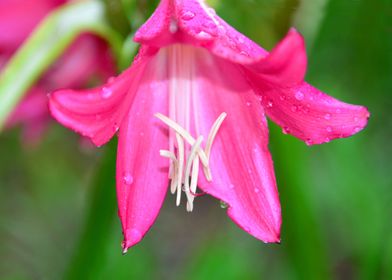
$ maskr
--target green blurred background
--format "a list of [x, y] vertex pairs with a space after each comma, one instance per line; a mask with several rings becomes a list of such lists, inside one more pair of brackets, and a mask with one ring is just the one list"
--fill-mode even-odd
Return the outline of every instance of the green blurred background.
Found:
[[[168, 195], [158, 220], [143, 241], [123, 256], [119, 247], [122, 239], [115, 197], [115, 141], [99, 149], [82, 146], [78, 136], [53, 122], [39, 146], [26, 148], [20, 140], [20, 128], [0, 134], [0, 279], [354, 279], [392, 279], [392, 164], [392, 113], [392, 0], [217, 0], [209, 2], [225, 20], [246, 35], [270, 50], [284, 35], [290, 26], [296, 26], [306, 37], [309, 60], [307, 81], [324, 91], [349, 103], [367, 105], [372, 115], [367, 128], [358, 135], [319, 146], [309, 147], [291, 136], [283, 135], [278, 127], [271, 122], [271, 147], [281, 199], [283, 215], [282, 245], [264, 244], [245, 233], [234, 225], [216, 200], [206, 197], [198, 199], [195, 211], [189, 214], [182, 208], [176, 208], [173, 197]], [[106, 5], [109, 22], [121, 34], [129, 47], [126, 35], [136, 29], [156, 6], [157, 1], [107, 0]], [[130, 61], [120, 62], [125, 67]]]

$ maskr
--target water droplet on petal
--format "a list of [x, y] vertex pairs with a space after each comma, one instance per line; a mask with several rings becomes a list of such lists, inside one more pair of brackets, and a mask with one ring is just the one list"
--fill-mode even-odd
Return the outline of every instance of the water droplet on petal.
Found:
[[290, 132], [290, 128], [288, 127], [283, 127], [282, 131], [284, 135], [285, 134], [289, 134]]
[[267, 103], [267, 108], [272, 108], [273, 107], [273, 103], [270, 99]]
[[228, 204], [226, 202], [222, 201], [220, 201], [220, 206], [223, 210], [224, 209], [228, 208]]
[[116, 132], [119, 130], [119, 127], [117, 123], [114, 123], [113, 127], [113, 131]]
[[282, 101], [286, 100], [286, 96], [284, 95], [280, 95], [280, 100]]
[[257, 188], [254, 189], [255, 193], [259, 193], [261, 191]]
[[304, 99], [304, 94], [300, 91], [299, 91], [295, 93], [295, 98], [300, 101]]
[[182, 19], [186, 21], [193, 19], [195, 17], [195, 13], [194, 13], [191, 11], [184, 11], [181, 16], [181, 20]]
[[108, 77], [107, 83], [111, 84], [112, 83], [115, 81], [115, 77], [110, 77], [109, 79]]
[[212, 35], [209, 33], [205, 31], [200, 31], [197, 35], [198, 38], [204, 40], [208, 40], [212, 39]]
[[245, 51], [241, 51], [240, 53], [241, 55], [249, 57], [249, 53]]
[[354, 133], [358, 133], [361, 129], [361, 127], [355, 127], [354, 129]]
[[354, 119], [354, 122], [358, 122], [359, 120], [358, 116], [357, 118], [356, 116]]
[[175, 33], [178, 31], [178, 25], [176, 21], [174, 20], [173, 19], [170, 23], [169, 27], [169, 31], [174, 34]]
[[324, 139], [325, 143], [329, 143], [331, 141], [329, 137], [327, 137]]
[[313, 143], [312, 139], [308, 138], [309, 139], [306, 139], [305, 143], [307, 143], [305, 144], [309, 146], [313, 145]]
[[327, 128], [326, 126], [326, 131], [328, 132], [332, 132], [332, 127], [328, 126]]
[[257, 98], [261, 103], [263, 101], [263, 97], [261, 96], [257, 96]]
[[127, 185], [131, 185], [133, 183], [133, 179], [132, 175], [128, 172], [126, 172], [125, 174], [124, 172], [123, 178], [123, 182]]
[[246, 106], [250, 107], [252, 103], [248, 101], [247, 103], [246, 101]]
[[110, 88], [106, 87], [103, 87], [102, 90], [101, 94], [102, 98], [107, 99], [111, 97], [113, 93], [113, 92]]
[[331, 119], [331, 114], [327, 113], [326, 115], [325, 113], [324, 119], [329, 120]]
[[212, 15], [216, 15], [216, 12], [214, 8], [208, 8], [208, 12]]
[[340, 114], [341, 113], [341, 109], [336, 109], [336, 113]]
[[235, 187], [234, 184], [229, 184], [229, 188], [232, 189], [236, 188]]
[[298, 107], [295, 105], [294, 104], [291, 108], [292, 113], [293, 112], [297, 112], [298, 111]]

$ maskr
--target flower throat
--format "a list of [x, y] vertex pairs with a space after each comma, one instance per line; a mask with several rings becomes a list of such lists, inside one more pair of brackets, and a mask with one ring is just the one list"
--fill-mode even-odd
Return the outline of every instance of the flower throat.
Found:
[[181, 45], [173, 45], [162, 50], [158, 55], [163, 56], [162, 61], [168, 60], [166, 65], [169, 65], [167, 70], [169, 82], [169, 116], [165, 116], [159, 113], [154, 115], [169, 127], [169, 150], [161, 150], [160, 155], [170, 160], [169, 177], [171, 181], [170, 187], [172, 194], [176, 193], [176, 206], [180, 205], [182, 192], [184, 192], [187, 200], [187, 211], [192, 211], [194, 199], [197, 195], [197, 183], [201, 163], [206, 180], [211, 182], [212, 178], [209, 161], [212, 145], [222, 123], [226, 117], [226, 113], [221, 113], [212, 125], [204, 147], [203, 144], [204, 137], [201, 135], [196, 138], [192, 136], [191, 131], [198, 131], [198, 125], [196, 116], [199, 112], [196, 98], [198, 93], [197, 79], [195, 65], [196, 62], [197, 48], [191, 46]]

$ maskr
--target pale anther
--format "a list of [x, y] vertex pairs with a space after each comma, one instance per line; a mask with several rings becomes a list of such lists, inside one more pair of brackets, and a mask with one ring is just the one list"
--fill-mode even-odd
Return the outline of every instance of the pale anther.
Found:
[[[177, 192], [176, 205], [180, 204], [182, 190], [184, 191], [187, 199], [187, 211], [193, 211], [193, 203], [196, 193], [200, 162], [203, 167], [203, 171], [205, 176], [208, 181], [213, 180], [209, 166], [209, 160], [213, 143], [220, 127], [227, 115], [226, 113], [222, 113], [214, 123], [212, 126], [207, 139], [205, 150], [202, 147], [203, 136], [199, 136], [197, 140], [185, 129], [180, 125], [171, 119], [159, 113], [155, 114], [155, 116], [172, 129], [175, 133], [177, 144], [175, 153], [173, 148], [171, 148], [172, 151], [161, 150], [160, 155], [171, 160], [169, 179], [171, 179], [171, 184], [170, 188], [172, 193]], [[189, 147], [187, 147], [187, 153], [185, 153], [185, 146], [184, 139], [190, 146], [190, 151], [188, 155], [188, 151]]]

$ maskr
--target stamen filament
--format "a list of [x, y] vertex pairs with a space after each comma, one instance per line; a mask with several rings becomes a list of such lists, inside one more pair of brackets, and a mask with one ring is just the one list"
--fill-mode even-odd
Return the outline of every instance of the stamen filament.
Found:
[[[177, 191], [176, 205], [179, 206], [181, 199], [181, 194], [184, 190], [187, 199], [187, 203], [186, 207], [189, 212], [193, 210], [193, 203], [196, 196], [200, 196], [196, 192], [199, 172], [200, 160], [202, 164], [205, 177], [208, 181], [212, 180], [211, 172], [209, 166], [209, 160], [213, 143], [218, 131], [227, 115], [226, 113], [222, 113], [214, 123], [212, 126], [208, 136], [205, 151], [201, 146], [204, 137], [201, 135], [195, 140], [187, 130], [177, 123], [169, 118], [159, 113], [154, 115], [171, 128], [173, 129], [176, 136], [177, 144], [177, 158], [174, 149], [174, 142], [172, 141], [169, 143], [173, 143], [173, 147], [169, 148], [174, 151], [160, 150], [160, 155], [171, 160], [170, 172], [171, 184], [170, 189], [173, 194]], [[189, 148], [185, 146], [184, 139], [191, 147], [190, 153], [187, 152]], [[185, 171], [184, 168], [184, 161], [185, 163]]]
[[[185, 172], [185, 177], [184, 186], [188, 201], [187, 205], [187, 209], [189, 212], [193, 210], [193, 201], [194, 197], [191, 195], [190, 191], [191, 189], [189, 185], [189, 181], [187, 178], [191, 177], [190, 176], [192, 166], [198, 150], [203, 140], [203, 136], [199, 136], [195, 144], [192, 146], [190, 154], [187, 160]], [[195, 178], [192, 177], [193, 184], [195, 184], [195, 180], [197, 180], [197, 177]], [[195, 166], [193, 166], [193, 171], [195, 168]]]
[[[179, 134], [192, 146], [194, 145], [196, 141], [188, 132], [175, 122], [170, 119], [167, 117], [159, 113], [156, 113], [155, 116], [156, 117], [162, 121], [167, 125], [177, 132]], [[203, 163], [203, 165], [208, 166], [208, 161], [207, 157], [205, 153], [202, 149], [199, 149], [198, 151], [200, 158]]]
[[[183, 140], [178, 133], [176, 133], [176, 137], [178, 145], [178, 158], [179, 156], [178, 162], [179, 162], [178, 166], [178, 170], [177, 175], [178, 173], [177, 182], [177, 196], [176, 205], [179, 206], [180, 204], [181, 199], [181, 195], [182, 191], [181, 192], [183, 170], [184, 154], [184, 142]], [[186, 176], [185, 179], [187, 178]]]

